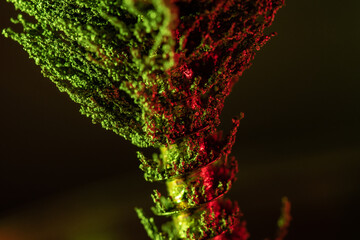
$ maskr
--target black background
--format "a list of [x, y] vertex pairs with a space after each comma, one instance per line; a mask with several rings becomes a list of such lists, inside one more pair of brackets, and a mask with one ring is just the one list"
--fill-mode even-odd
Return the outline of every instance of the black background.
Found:
[[[287, 240], [308, 239], [353, 239], [357, 231], [358, 221], [360, 150], [359, 105], [360, 101], [359, 46], [360, 1], [293, 1], [289, 0], [284, 8], [280, 10], [271, 30], [279, 33], [257, 55], [251, 68], [246, 71], [227, 100], [222, 117], [222, 129], [229, 129], [231, 118], [241, 112], [245, 113], [232, 153], [239, 161], [238, 179], [228, 196], [238, 201], [248, 225], [252, 240], [274, 236], [282, 196], [287, 196], [292, 203], [292, 222]], [[150, 214], [151, 199], [150, 194], [157, 185], [144, 182], [135, 153], [138, 149], [120, 137], [93, 124], [78, 112], [78, 106], [64, 94], [59, 92], [51, 81], [42, 77], [39, 69], [18, 44], [0, 36], [0, 107], [0, 240], [95, 240], [148, 239], [133, 210], [134, 206], [143, 207]], [[15, 17], [16, 13], [11, 5], [1, 0], [0, 5], [0, 28], [11, 26], [9, 17]]]

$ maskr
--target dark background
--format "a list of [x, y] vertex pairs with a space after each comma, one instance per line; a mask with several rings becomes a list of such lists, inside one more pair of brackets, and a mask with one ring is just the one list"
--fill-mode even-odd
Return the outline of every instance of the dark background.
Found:
[[[246, 71], [227, 100], [222, 116], [224, 129], [228, 129], [233, 115], [245, 112], [232, 154], [240, 161], [238, 179], [228, 196], [238, 202], [248, 223], [251, 239], [263, 239], [274, 235], [282, 197], [287, 196], [292, 203], [292, 222], [287, 240], [314, 239], [352, 239], [358, 231], [358, 221], [360, 150], [359, 104], [360, 100], [359, 48], [360, 38], [359, 1], [288, 1], [286, 6], [280, 10], [271, 30], [279, 32], [257, 55], [251, 68]], [[93, 124], [78, 112], [78, 106], [64, 94], [59, 92], [51, 81], [42, 77], [39, 68], [16, 43], [0, 36], [0, 103], [0, 240], [97, 240], [148, 239], [133, 210], [134, 206], [143, 207], [150, 214], [149, 208], [152, 204], [150, 193], [158, 185], [144, 182], [135, 153], [137, 149], [120, 137]], [[13, 6], [0, 0], [0, 28], [11, 26], [8, 18], [16, 16]]]

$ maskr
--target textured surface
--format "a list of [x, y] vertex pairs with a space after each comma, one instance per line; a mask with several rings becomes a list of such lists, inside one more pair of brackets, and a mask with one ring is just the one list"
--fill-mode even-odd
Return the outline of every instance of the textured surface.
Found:
[[[340, 234], [350, 234], [356, 228], [351, 228], [353, 211], [351, 202], [355, 203], [356, 195], [355, 189], [357, 152], [350, 149], [357, 146], [359, 129], [357, 124], [358, 82], [356, 62], [351, 60], [356, 56], [358, 34], [351, 25], [357, 22], [355, 8], [344, 4], [330, 4], [320, 1], [312, 4], [289, 1], [285, 10], [281, 11], [273, 29], [280, 33], [256, 58], [253, 66], [236, 86], [225, 106], [224, 124], [235, 112], [244, 111], [247, 117], [242, 121], [239, 136], [233, 150], [234, 155], [241, 157], [239, 179], [232, 191], [232, 198], [239, 200], [249, 222], [248, 226], [255, 240], [271, 234], [278, 211], [278, 202], [283, 194], [287, 194], [295, 205], [293, 209], [296, 219], [293, 223], [290, 239], [341, 239]], [[38, 67], [34, 65], [16, 44], [6, 38], [1, 38], [2, 59], [1, 72], [1, 99], [8, 104], [2, 106], [2, 126], [7, 126], [1, 130], [1, 188], [3, 192], [1, 202], [2, 226], [8, 226], [20, 233], [26, 224], [33, 227], [26, 229], [22, 239], [26, 239], [36, 234], [39, 239], [49, 239], [50, 231], [57, 231], [49, 225], [56, 215], [45, 215], [34, 212], [32, 217], [23, 218], [23, 223], [7, 222], [8, 216], [14, 212], [24, 216], [23, 207], [37, 209], [31, 202], [40, 200], [45, 208], [48, 194], [72, 194], [68, 189], [81, 189], [86, 184], [116, 175], [127, 183], [136, 179], [139, 173], [133, 147], [127, 142], [95, 125], [91, 126], [89, 119], [78, 115], [78, 106], [70, 102], [64, 94], [60, 94], [50, 81], [41, 77]], [[104, 183], [103, 191], [113, 187], [112, 194], [122, 189], [118, 197], [119, 204], [125, 204], [129, 201], [137, 202], [136, 195], [144, 202], [151, 201], [145, 188], [149, 186], [139, 180], [138, 185], [120, 184], [115, 186]], [[111, 222], [117, 227], [109, 228], [98, 226], [97, 231], [110, 231], [121, 239], [141, 239], [142, 232], [138, 231], [136, 237], [127, 230], [131, 223], [137, 225], [136, 218], [130, 218], [128, 223], [118, 220]], [[9, 14], [16, 15], [10, 5], [1, 2], [1, 26], [9, 26]], [[99, 201], [99, 206], [93, 208], [95, 216], [98, 209], [107, 209], [107, 203]], [[64, 205], [61, 211], [67, 214], [77, 214]], [[121, 211], [125, 219], [133, 213], [125, 210]], [[61, 223], [72, 225], [70, 217]], [[65, 232], [58, 231], [56, 236], [64, 236]], [[78, 228], [78, 232], [85, 234], [87, 230]], [[83, 199], [81, 205], [89, 201], [89, 197]], [[330, 227], [334, 229], [331, 233], [325, 230]], [[99, 189], [98, 194], [105, 194]]]
[[27, 21], [21, 14], [13, 23], [22, 23], [23, 33], [17, 33], [10, 29], [3, 30], [4, 35], [20, 43], [42, 69], [43, 74], [51, 79], [61, 91], [67, 92], [72, 100], [80, 104], [82, 113], [129, 140], [135, 145], [160, 147], [161, 153], [153, 155], [152, 160], [146, 158], [142, 153], [138, 153], [146, 180], [151, 181], [166, 180], [170, 197], [164, 198], [156, 189], [153, 199], [156, 204], [155, 214], [173, 215], [173, 220], [162, 226], [163, 233], [157, 230], [152, 218], [146, 219], [141, 210], [137, 212], [149, 235], [153, 239], [232, 239], [248, 239], [248, 234], [239, 219], [241, 214], [237, 204], [221, 198], [230, 188], [235, 179], [237, 164], [233, 158], [228, 159], [240, 119], [233, 119], [234, 128], [225, 141], [217, 130], [224, 101], [237, 79], [250, 65], [256, 51], [267, 42], [271, 35], [264, 35], [265, 28], [270, 26], [283, 1], [255, 1], [243, 0], [239, 1], [85, 1], [13, 1], [15, 7], [35, 18], [35, 22]]
[[204, 136], [214, 132], [219, 123], [219, 117], [224, 101], [235, 81], [249, 65], [255, 53], [270, 38], [262, 32], [272, 23], [275, 13], [283, 2], [279, 0], [210, 1], [175, 1], [171, 3], [162, 0], [152, 1], [12, 1], [17, 8], [35, 18], [35, 23], [25, 21], [21, 14], [15, 22], [24, 25], [24, 32], [19, 34], [7, 29], [4, 33], [20, 43], [42, 69], [43, 74], [51, 79], [61, 91], [67, 92], [72, 100], [80, 104], [82, 113], [92, 118], [94, 122], [101, 123], [104, 128], [112, 130], [139, 146], [157, 146], [174, 143], [183, 137], [193, 135], [193, 139], [199, 139], [199, 131]]

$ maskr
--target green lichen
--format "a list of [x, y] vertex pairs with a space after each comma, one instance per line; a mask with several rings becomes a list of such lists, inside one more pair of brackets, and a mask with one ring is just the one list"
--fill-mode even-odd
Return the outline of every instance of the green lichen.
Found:
[[[157, 240], [174, 239], [189, 239], [196, 240], [213, 238], [246, 240], [249, 236], [240, 218], [241, 214], [237, 204], [222, 198], [235, 180], [237, 165], [235, 159], [229, 156], [241, 118], [233, 118], [234, 127], [225, 139], [217, 129], [225, 100], [237, 80], [250, 65], [256, 53], [274, 34], [264, 35], [264, 30], [270, 26], [278, 9], [284, 4], [283, 0], [137, 0], [7, 0], [23, 13], [11, 21], [24, 27], [22, 32], [16, 32], [9, 28], [2, 33], [18, 42], [41, 69], [43, 74], [56, 84], [60, 91], [67, 93], [71, 99], [80, 105], [80, 112], [105, 128], [118, 134], [140, 147], [155, 147], [161, 150], [150, 158], [138, 151], [138, 156], [146, 181], [166, 181], [168, 194], [163, 196], [157, 189], [152, 196], [155, 204], [154, 214], [172, 216], [172, 220], [162, 226], [161, 232], [156, 226], [153, 218], [146, 218], [141, 208], [136, 211], [150, 238]], [[282, 220], [281, 227], [286, 226]]]
[[169, 238], [165, 238], [165, 237], [162, 233], [158, 231], [157, 227], [154, 222], [154, 219], [152, 218], [147, 218], [144, 214], [143, 210], [139, 208], [135, 208], [135, 210], [137, 214], [147, 233], [150, 238], [154, 240], [165, 240]]
[[148, 84], [159, 84], [159, 82], [154, 83], [150, 75], [156, 72], [162, 73], [173, 65], [172, 50], [174, 44], [169, 27], [171, 20], [170, 10], [162, 0], [144, 1], [75, 0], [31, 1], [9, 0], [18, 9], [32, 17], [28, 20], [21, 14], [12, 22], [22, 24], [23, 32], [17, 33], [10, 29], [3, 30], [3, 34], [19, 42], [41, 68], [43, 74], [54, 82], [60, 91], [68, 93], [71, 99], [80, 104], [81, 113], [92, 118], [94, 123], [100, 123], [105, 129], [109, 129], [131, 141], [136, 145], [143, 147], [157, 144], [146, 132], [146, 125], [144, 115], [147, 110], [141, 95], [137, 96], [136, 91], [129, 90], [128, 85], [141, 86], [144, 82]]

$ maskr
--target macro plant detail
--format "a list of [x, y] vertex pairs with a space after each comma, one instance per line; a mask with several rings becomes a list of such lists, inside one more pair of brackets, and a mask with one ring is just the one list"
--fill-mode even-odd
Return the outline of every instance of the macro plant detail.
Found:
[[[62, 92], [66, 92], [72, 100], [80, 104], [80, 113], [92, 118], [93, 123], [100, 123], [103, 128], [110, 130], [130, 141], [136, 146], [158, 148], [159, 152], [150, 157], [137, 152], [146, 181], [164, 181], [168, 190], [167, 195], [155, 189], [152, 198], [155, 205], [152, 210], [157, 215], [168, 216], [173, 219], [162, 226], [162, 231], [158, 230], [152, 218], [147, 218], [141, 209], [135, 209], [151, 239], [247, 239], [249, 235], [241, 218], [241, 213], [237, 204], [222, 197], [228, 192], [236, 178], [237, 162], [234, 157], [229, 157], [242, 114], [233, 119], [233, 128], [225, 138], [219, 130], [220, 116], [226, 98], [237, 80], [250, 65], [255, 54], [274, 34], [265, 34], [264, 30], [271, 25], [278, 10], [284, 4], [284, 0], [133, 0], [62, 0], [42, 1], [6, 0], [28, 16], [21, 15], [11, 21], [23, 25], [23, 31], [19, 33], [9, 29], [2, 30], [5, 36], [19, 42], [41, 68], [44, 75], [52, 80]], [[289, 203], [284, 199], [284, 210], [279, 226], [278, 240], [284, 238], [289, 220]]]

